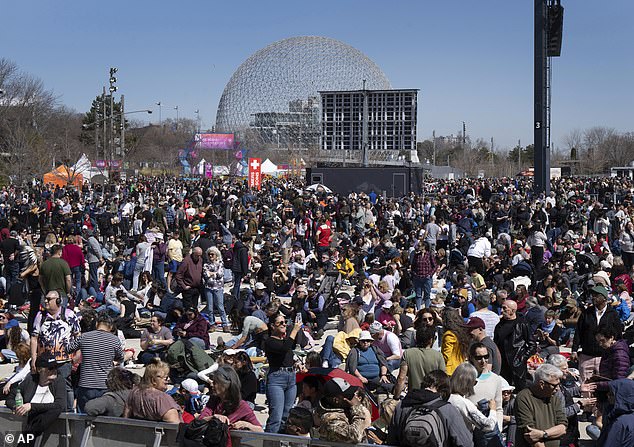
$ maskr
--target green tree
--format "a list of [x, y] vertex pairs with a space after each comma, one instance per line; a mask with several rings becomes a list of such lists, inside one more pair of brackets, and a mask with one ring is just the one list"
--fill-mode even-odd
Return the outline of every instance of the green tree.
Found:
[[[120, 141], [121, 126], [124, 125], [128, 128], [127, 121], [123, 119], [121, 104], [112, 98], [112, 112], [111, 109], [111, 95], [104, 96], [100, 95], [93, 100], [89, 111], [85, 113], [82, 122], [82, 127], [79, 140], [85, 145], [96, 149], [96, 156], [100, 158], [109, 158], [111, 154], [115, 153]], [[126, 136], [126, 143], [129, 141]]]

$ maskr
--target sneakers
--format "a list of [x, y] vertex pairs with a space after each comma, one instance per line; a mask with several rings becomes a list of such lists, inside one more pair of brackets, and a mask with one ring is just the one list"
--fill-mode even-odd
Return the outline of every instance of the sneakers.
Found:
[[223, 325], [222, 328], [223, 332], [227, 333], [231, 333], [231, 327], [228, 325]]

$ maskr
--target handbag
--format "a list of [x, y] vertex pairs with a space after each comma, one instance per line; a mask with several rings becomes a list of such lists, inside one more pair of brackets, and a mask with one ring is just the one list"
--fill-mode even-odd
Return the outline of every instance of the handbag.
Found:
[[186, 425], [182, 431], [183, 435], [181, 439], [180, 445], [186, 447], [200, 446], [209, 447], [231, 447], [228, 425], [216, 418], [212, 417], [209, 421], [198, 419], [193, 420], [190, 424]]

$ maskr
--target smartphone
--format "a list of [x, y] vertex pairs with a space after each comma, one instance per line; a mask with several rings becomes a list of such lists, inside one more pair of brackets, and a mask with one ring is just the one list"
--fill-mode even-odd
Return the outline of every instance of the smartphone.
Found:
[[303, 321], [301, 313], [298, 313], [296, 314], [295, 323], [298, 323], [303, 324]]

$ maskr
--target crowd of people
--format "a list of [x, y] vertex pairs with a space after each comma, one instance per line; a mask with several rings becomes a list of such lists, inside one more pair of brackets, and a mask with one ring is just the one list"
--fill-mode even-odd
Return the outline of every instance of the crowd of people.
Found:
[[[16, 366], [1, 386], [6, 405], [25, 419], [25, 430], [39, 436], [65, 411], [184, 424], [184, 443], [195, 446], [202, 436], [225, 440], [229, 429], [318, 437], [326, 441], [412, 446], [577, 446], [580, 441], [580, 422], [598, 446], [631, 445], [634, 410], [632, 299], [634, 252], [634, 183], [623, 178], [553, 180], [548, 196], [534, 195], [526, 179], [473, 179], [436, 181], [424, 193], [392, 198], [374, 192], [335, 194], [322, 187], [308, 190], [300, 179], [264, 179], [261, 191], [250, 190], [243, 179], [185, 180], [168, 176], [142, 177], [103, 186], [86, 183], [80, 190], [33, 183], [0, 189], [0, 237], [2, 310], [0, 314], [0, 361]], [[258, 396], [264, 394], [268, 416], [264, 425], [257, 419]], [[136, 353], [127, 340], [139, 338], [141, 351]]]

